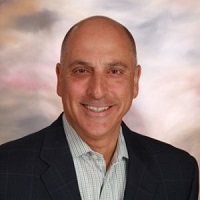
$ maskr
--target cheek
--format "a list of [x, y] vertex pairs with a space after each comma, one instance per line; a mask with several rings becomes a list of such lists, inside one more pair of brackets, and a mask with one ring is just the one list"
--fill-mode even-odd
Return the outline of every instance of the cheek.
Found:
[[117, 92], [115, 93], [118, 93], [118, 95], [125, 98], [132, 97], [134, 92], [134, 83], [131, 79], [130, 81], [127, 77], [127, 79], [124, 79], [124, 80], [114, 84], [114, 85], [111, 87], [116, 89], [113, 89]]
[[65, 93], [66, 98], [73, 99], [75, 100], [79, 98], [84, 92], [84, 84], [81, 84], [83, 83], [77, 81], [67, 80], [64, 85], [63, 89], [63, 93]]

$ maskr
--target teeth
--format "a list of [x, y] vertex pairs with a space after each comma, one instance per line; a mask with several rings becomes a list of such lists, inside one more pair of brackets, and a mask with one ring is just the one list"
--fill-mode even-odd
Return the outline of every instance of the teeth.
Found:
[[106, 110], [110, 107], [97, 107], [86, 105], [85, 107], [90, 110], [96, 112], [101, 112]]

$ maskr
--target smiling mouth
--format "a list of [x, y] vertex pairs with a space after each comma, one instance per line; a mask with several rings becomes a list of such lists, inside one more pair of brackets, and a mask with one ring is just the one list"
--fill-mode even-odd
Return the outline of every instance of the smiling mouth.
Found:
[[98, 113], [103, 112], [109, 109], [110, 107], [111, 106], [97, 107], [89, 105], [84, 105], [84, 107], [91, 111]]

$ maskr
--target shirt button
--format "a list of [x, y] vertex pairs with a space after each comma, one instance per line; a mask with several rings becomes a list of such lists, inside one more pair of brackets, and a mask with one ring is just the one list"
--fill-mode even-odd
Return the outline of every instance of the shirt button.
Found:
[[98, 156], [94, 154], [93, 153], [92, 158], [95, 160], [99, 159], [98, 158]]

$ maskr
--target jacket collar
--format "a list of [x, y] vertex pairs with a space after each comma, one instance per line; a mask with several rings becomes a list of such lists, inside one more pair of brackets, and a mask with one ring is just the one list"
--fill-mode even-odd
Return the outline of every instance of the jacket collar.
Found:
[[48, 191], [54, 200], [67, 200], [65, 199], [79, 200], [81, 199], [78, 187], [74, 165], [64, 131], [62, 123], [62, 117], [60, 116], [50, 127], [46, 128], [44, 137], [44, 141], [43, 146], [41, 152], [41, 157], [49, 166], [46, 172], [42, 175], [42, 179]]
[[122, 122], [122, 126], [125, 139], [129, 155], [129, 158], [127, 174], [127, 179], [124, 198], [126, 200], [139, 200], [137, 199], [149, 200], [154, 199], [154, 197], [157, 186], [156, 178], [151, 169], [151, 168], [155, 162], [153, 161], [153, 157], [150, 152], [150, 149], [147, 149], [147, 145], [145, 144], [144, 146], [143, 140], [139, 139], [142, 137], [138, 134], [133, 132], [123, 123]]
[[[51, 125], [45, 129], [44, 140], [43, 145], [41, 151], [41, 158], [47, 163], [48, 167], [47, 171], [42, 175], [42, 179], [48, 191], [54, 200], [65, 200], [63, 199], [81, 200], [80, 193], [78, 188], [78, 184], [76, 176], [75, 169], [71, 153], [67, 142], [62, 123], [62, 114], [52, 125]], [[137, 199], [149, 200], [153, 199], [157, 185], [155, 176], [153, 174], [149, 163], [152, 163], [153, 158], [147, 149], [143, 144], [138, 134], [133, 132], [122, 122], [122, 127], [125, 140], [129, 156], [127, 176], [126, 186], [125, 191], [124, 200], [139, 200]]]

